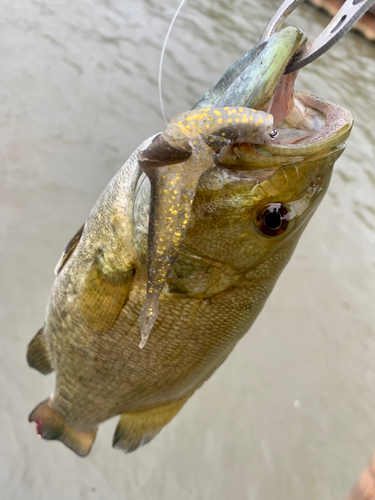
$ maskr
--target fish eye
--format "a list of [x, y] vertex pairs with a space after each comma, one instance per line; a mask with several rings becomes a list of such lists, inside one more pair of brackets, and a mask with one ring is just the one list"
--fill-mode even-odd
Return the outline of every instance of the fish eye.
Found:
[[278, 236], [285, 232], [289, 224], [290, 217], [289, 210], [285, 206], [280, 203], [271, 203], [265, 207], [258, 213], [256, 221], [256, 225], [260, 233], [269, 236]]

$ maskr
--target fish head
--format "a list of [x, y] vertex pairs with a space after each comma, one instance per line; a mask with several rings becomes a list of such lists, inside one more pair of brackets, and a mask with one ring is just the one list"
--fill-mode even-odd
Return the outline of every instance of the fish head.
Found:
[[[296, 54], [306, 43], [306, 36], [298, 28], [286, 28], [263, 41], [234, 64], [211, 90], [203, 96], [192, 110], [175, 116], [168, 125], [166, 131], [151, 142], [138, 156], [139, 165], [149, 178], [151, 189], [147, 196], [147, 185], [140, 189], [135, 204], [135, 245], [143, 263], [147, 253], [147, 297], [140, 315], [143, 346], [157, 317], [158, 298], [173, 269], [181, 251], [227, 265], [239, 272], [244, 272], [265, 266], [274, 280], [288, 261], [303, 230], [327, 190], [334, 162], [341, 154], [352, 126], [352, 115], [348, 110], [308, 94], [293, 90], [296, 73], [285, 75], [286, 68]], [[148, 248], [145, 252], [146, 232]], [[149, 217], [145, 216], [149, 206]]]
[[296, 73], [285, 75], [284, 71], [294, 56], [306, 43], [306, 36], [296, 28], [286, 28], [250, 51], [249, 60], [245, 68], [237, 61], [222, 79], [198, 101], [197, 106], [248, 106], [268, 112], [273, 116], [277, 137], [265, 144], [232, 143], [222, 148], [217, 155], [214, 167], [205, 171], [199, 181], [193, 204], [191, 218], [184, 245], [189, 251], [230, 265], [241, 271], [246, 271], [266, 262], [279, 262], [276, 267], [282, 269], [292, 254], [300, 236], [327, 191], [334, 163], [345, 149], [345, 142], [351, 131], [353, 120], [351, 113], [346, 109], [306, 93], [293, 91]]
[[[347, 111], [303, 93], [294, 96], [297, 103], [304, 103], [306, 113], [319, 113], [322, 127], [304, 141], [288, 144], [287, 139], [288, 135], [282, 131], [283, 143], [261, 146], [238, 144], [225, 147], [217, 157], [217, 165], [203, 174], [198, 185], [193, 205], [189, 227], [183, 246], [195, 254], [227, 264], [240, 271], [246, 271], [268, 260], [277, 261], [282, 268], [290, 257], [304, 229], [323, 198], [328, 188], [334, 164], [344, 150], [344, 142], [350, 131], [351, 117]], [[334, 125], [329, 118], [336, 119]]]

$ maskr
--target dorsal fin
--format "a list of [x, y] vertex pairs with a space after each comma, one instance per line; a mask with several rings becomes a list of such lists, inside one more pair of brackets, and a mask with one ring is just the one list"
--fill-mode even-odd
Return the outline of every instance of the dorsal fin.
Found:
[[67, 262], [74, 251], [79, 242], [83, 232], [84, 228], [84, 223], [81, 227], [69, 242], [65, 249], [56, 266], [54, 271], [55, 275], [58, 275]]

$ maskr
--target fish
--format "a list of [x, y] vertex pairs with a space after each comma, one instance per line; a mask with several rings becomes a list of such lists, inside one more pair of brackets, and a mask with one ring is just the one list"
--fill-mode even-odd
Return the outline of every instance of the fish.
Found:
[[300, 237], [327, 190], [334, 164], [343, 152], [354, 121], [349, 110], [306, 93], [293, 90], [296, 73], [285, 74], [286, 68], [297, 52], [306, 45], [306, 36], [299, 28], [287, 27], [262, 41], [232, 65], [218, 82], [190, 110], [179, 114], [168, 123], [165, 131], [144, 141], [107, 185], [84, 224], [70, 241], [56, 267], [56, 276], [48, 302], [44, 324], [28, 346], [27, 359], [30, 366], [43, 374], [56, 372], [55, 391], [31, 412], [28, 421], [36, 423], [38, 435], [48, 440], [59, 440], [80, 456], [86, 456], [93, 447], [99, 424], [115, 416], [120, 417], [113, 439], [113, 447], [129, 453], [153, 439], [225, 360], [261, 311], [279, 276], [291, 257]]

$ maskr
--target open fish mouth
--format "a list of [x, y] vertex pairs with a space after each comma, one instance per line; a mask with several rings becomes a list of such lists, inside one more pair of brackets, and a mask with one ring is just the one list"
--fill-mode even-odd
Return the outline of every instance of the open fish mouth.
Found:
[[300, 29], [289, 27], [278, 32], [261, 42], [230, 67], [216, 85], [203, 96], [192, 110], [178, 115], [172, 119], [164, 133], [156, 137], [138, 156], [139, 166], [148, 177], [151, 185], [147, 260], [147, 295], [139, 317], [142, 340], [140, 346], [144, 346], [157, 318], [159, 297], [176, 261], [186, 236], [198, 183], [203, 173], [215, 164], [234, 171], [274, 170], [282, 166], [331, 155], [336, 150], [343, 150], [343, 145], [350, 132], [352, 124], [352, 114], [343, 108], [302, 92], [293, 92], [297, 72], [285, 74], [286, 69], [297, 53], [305, 47], [306, 37]]
[[336, 148], [343, 148], [344, 144], [350, 133], [353, 123], [353, 117], [349, 110], [340, 106], [321, 99], [313, 95], [299, 91], [295, 91], [291, 94], [289, 102], [290, 110], [277, 128], [278, 135], [273, 142], [261, 145], [251, 144], [232, 144], [224, 147], [219, 154], [218, 163], [223, 167], [240, 171], [250, 171], [285, 165], [318, 155], [323, 156]]
[[[288, 27], [262, 41], [232, 65], [214, 87], [204, 94], [195, 107], [208, 106], [244, 106], [269, 112], [273, 117], [277, 135], [269, 144], [254, 148], [266, 155], [307, 156], [344, 143], [350, 132], [353, 120], [351, 114], [347, 109], [303, 92], [293, 90], [298, 71], [285, 75], [286, 70], [297, 54], [304, 49], [307, 43], [307, 36], [299, 28]], [[246, 167], [242, 159], [234, 162], [241, 170], [241, 164]], [[222, 162], [227, 155], [227, 151], [221, 157]], [[248, 161], [247, 166], [253, 165], [253, 161]]]

